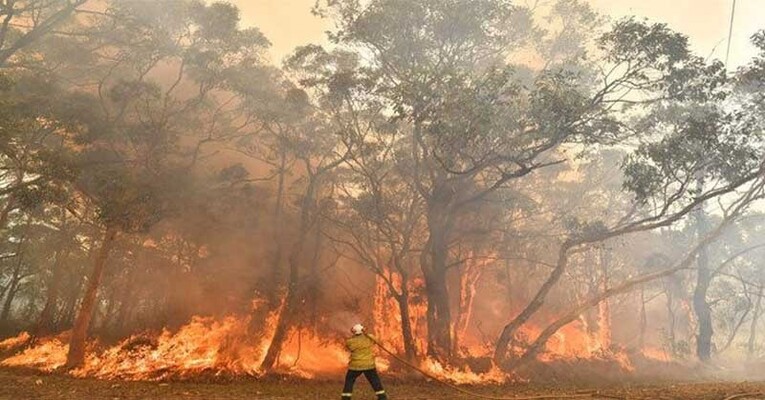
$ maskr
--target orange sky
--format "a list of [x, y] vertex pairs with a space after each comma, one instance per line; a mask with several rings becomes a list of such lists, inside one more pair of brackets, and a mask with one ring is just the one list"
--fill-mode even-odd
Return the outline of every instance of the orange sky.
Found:
[[[713, 54], [715, 58], [724, 59], [732, 0], [588, 0], [596, 9], [615, 18], [630, 15], [644, 16], [652, 20], [666, 22], [674, 29], [686, 34], [690, 37], [696, 51], [703, 55]], [[324, 31], [329, 27], [327, 22], [315, 17], [309, 12], [316, 0], [229, 0], [240, 7], [245, 24], [258, 26], [274, 44], [271, 52], [273, 60], [278, 62], [295, 47], [303, 44], [319, 42], [324, 39]], [[759, 29], [765, 29], [765, 0], [738, 0], [733, 38], [731, 48], [730, 65], [734, 66], [742, 64], [754, 54], [754, 49], [749, 45], [748, 38]]]

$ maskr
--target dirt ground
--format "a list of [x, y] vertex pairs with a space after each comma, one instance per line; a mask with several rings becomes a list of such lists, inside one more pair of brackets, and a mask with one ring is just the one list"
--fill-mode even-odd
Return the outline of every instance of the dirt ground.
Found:
[[[256, 399], [269, 400], [284, 399], [299, 400], [338, 399], [341, 386], [338, 382], [310, 382], [271, 378], [263, 380], [245, 379], [226, 382], [144, 382], [102, 381], [90, 379], [77, 379], [60, 375], [47, 375], [29, 371], [0, 369], [0, 399], [106, 399], [110, 400], [125, 399], [229, 399], [233, 400]], [[568, 393], [582, 394], [597, 391], [610, 397], [591, 397], [596, 398], [619, 398], [633, 400], [725, 400], [734, 394], [753, 393], [765, 393], [765, 382], [740, 382], [736, 383], [707, 383], [627, 384], [602, 387], [581, 387], [548, 385], [516, 384], [499, 387], [476, 387], [470, 389], [484, 394], [498, 396], [521, 396]], [[387, 387], [391, 400], [471, 399], [433, 382], [399, 382], [388, 380]], [[364, 382], [360, 381], [353, 399], [375, 399], [373, 395]], [[765, 395], [750, 395], [736, 398], [736, 400], [765, 399]]]

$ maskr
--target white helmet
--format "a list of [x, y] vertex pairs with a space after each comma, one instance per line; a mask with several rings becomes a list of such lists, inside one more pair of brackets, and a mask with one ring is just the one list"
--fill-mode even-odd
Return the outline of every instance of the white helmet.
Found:
[[360, 335], [364, 333], [365, 327], [361, 324], [357, 324], [353, 326], [351, 330], [353, 334], [358, 335]]

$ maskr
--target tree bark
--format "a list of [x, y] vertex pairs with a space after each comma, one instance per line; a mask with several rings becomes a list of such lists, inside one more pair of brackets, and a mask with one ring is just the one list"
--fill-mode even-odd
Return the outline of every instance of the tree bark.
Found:
[[645, 287], [643, 286], [640, 291], [640, 310], [639, 331], [639, 335], [638, 344], [640, 351], [646, 351], [645, 342], [647, 327], [647, 315], [645, 295]]
[[410, 312], [409, 309], [409, 291], [406, 287], [407, 282], [404, 280], [402, 283], [402, 291], [401, 295], [395, 296], [399, 309], [401, 317], [401, 325], [404, 348], [405, 354], [408, 360], [413, 363], [417, 358], [417, 351], [413, 331]]
[[564, 243], [559, 250], [558, 260], [556, 266], [547, 279], [537, 292], [534, 298], [527, 305], [522, 312], [515, 317], [511, 322], [504, 327], [497, 342], [494, 355], [495, 362], [499, 365], [503, 364], [506, 360], [507, 352], [511, 341], [515, 335], [516, 331], [525, 323], [543, 306], [547, 296], [563, 275], [566, 269], [568, 262], [568, 252], [571, 247], [569, 243]]
[[436, 205], [431, 207], [428, 214], [428, 230], [429, 236], [425, 251], [422, 253], [421, 262], [427, 296], [428, 355], [433, 358], [443, 363], [447, 363], [452, 357], [452, 329], [450, 303], [450, 299], [447, 281], [447, 269], [449, 245], [449, 236], [451, 225], [450, 215], [444, 207]]
[[[676, 274], [692, 265], [699, 253], [721, 234], [724, 228], [734, 219], [730, 215], [718, 225], [716, 229], [705, 236], [683, 260], [673, 267], [651, 273], [626, 281], [615, 287], [609, 289], [572, 309], [542, 331], [522, 356], [505, 365], [508, 369], [512, 370], [525, 363], [535, 358], [538, 353], [543, 349], [549, 339], [561, 328], [578, 318], [582, 313], [608, 299], [614, 296], [626, 293], [649, 282]], [[735, 214], [742, 209], [738, 208]]]
[[[23, 183], [23, 173], [19, 172], [15, 178], [10, 192], [3, 207], [0, 211], [0, 231], [5, 229], [9, 221], [11, 212], [16, 208], [16, 192], [13, 188], [18, 187]], [[18, 169], [21, 171], [21, 168]]]
[[279, 356], [293, 320], [295, 311], [299, 302], [300, 267], [303, 262], [303, 254], [305, 250], [305, 244], [312, 224], [311, 221], [313, 217], [315, 200], [314, 198], [318, 183], [316, 175], [309, 176], [309, 182], [301, 205], [300, 228], [297, 240], [294, 245], [289, 261], [289, 280], [283, 304], [277, 320], [274, 335], [261, 365], [262, 369], [268, 371], [274, 369], [277, 365]]
[[285, 299], [277, 320], [274, 334], [261, 366], [262, 369], [268, 371], [272, 370], [276, 367], [283, 345], [286, 340], [289, 329], [292, 324], [294, 310], [298, 303], [298, 289], [297, 284], [299, 280], [299, 270], [297, 260], [290, 260], [290, 267], [289, 282]]
[[677, 316], [675, 310], [675, 304], [673, 292], [672, 287], [666, 288], [666, 305], [668, 320], [668, 339], [672, 354], [674, 355], [676, 351], [676, 334]]
[[79, 295], [81, 292], [86, 280], [84, 277], [77, 277], [77, 279], [69, 289], [68, 293], [60, 314], [56, 319], [54, 326], [54, 330], [61, 330], [62, 327], [71, 327], [77, 310]]
[[104, 234], [100, 248], [94, 261], [94, 266], [88, 282], [87, 288], [82, 300], [78, 314], [73, 327], [72, 334], [69, 345], [69, 351], [67, 356], [66, 367], [70, 369], [80, 367], [84, 363], [85, 357], [85, 349], [88, 332], [95, 307], [99, 288], [104, 272], [109, 254], [117, 233], [116, 229], [111, 228], [107, 228]]
[[[282, 279], [283, 238], [283, 228], [284, 194], [286, 167], [286, 154], [283, 150], [280, 155], [279, 165], [279, 169], [277, 177], [277, 188], [274, 211], [274, 225], [275, 229], [274, 236], [274, 250], [273, 257], [271, 261], [271, 276], [273, 287], [277, 288], [281, 285]], [[280, 305], [279, 290], [269, 290], [267, 293], [270, 309], [274, 310]]]
[[6, 295], [2, 310], [0, 314], [0, 324], [5, 325], [9, 319], [11, 306], [17, 292], [19, 282], [21, 278], [21, 269], [23, 262], [22, 248], [25, 241], [25, 236], [22, 236], [19, 240], [19, 242], [16, 248], [16, 263], [8, 287], [5, 289]]
[[742, 314], [738, 321], [734, 326], [724, 345], [718, 350], [718, 353], [724, 353], [734, 342], [741, 328], [746, 320], [748, 315], [752, 309], [752, 304], [750, 303], [747, 308]]
[[46, 302], [38, 318], [37, 325], [35, 329], [35, 336], [39, 337], [47, 335], [51, 332], [53, 323], [53, 313], [56, 307], [58, 300], [62, 277], [62, 266], [65, 256], [62, 251], [57, 251], [54, 256], [54, 262], [51, 277], [48, 283]]
[[[697, 320], [698, 325], [698, 329], [696, 341], [696, 352], [698, 359], [705, 362], [711, 360], [712, 348], [713, 326], [712, 320], [711, 308], [707, 300], [707, 294], [711, 281], [711, 275], [707, 250], [705, 246], [699, 252], [697, 259], [697, 281], [693, 296], [693, 305]], [[707, 231], [705, 211], [700, 207], [695, 213], [697, 236], [699, 238], [703, 237]]]
[[321, 219], [319, 219], [314, 230], [312, 254], [310, 262], [309, 279], [307, 283], [307, 289], [305, 301], [309, 309], [309, 324], [314, 329], [317, 327], [319, 319], [319, 311], [318, 307], [321, 288], [321, 277], [319, 271], [319, 265], [321, 261], [322, 253], [322, 224]]
[[6, 201], [6, 203], [0, 211], [0, 230], [4, 230], [9, 220], [10, 215], [11, 211], [15, 208], [15, 197], [13, 193], [11, 193]]
[[49, 33], [59, 25], [66, 21], [78, 8], [87, 2], [87, 0], [76, 0], [69, 3], [61, 9], [57, 10], [45, 19], [36, 24], [34, 28], [24, 33], [19, 37], [15, 41], [5, 48], [0, 48], [0, 68], [5, 67], [5, 65], [14, 54], [37, 41]]
[[762, 299], [764, 292], [763, 288], [764, 287], [760, 286], [757, 297], [751, 323], [749, 336], [747, 346], [747, 359], [751, 360], [755, 357], [756, 345], [757, 328], [760, 316], [762, 312]]
[[690, 264], [690, 260], [682, 263], [675, 267], [652, 273], [627, 281], [613, 288], [607, 290], [565, 313], [562, 317], [555, 321], [542, 331], [521, 357], [506, 365], [509, 370], [513, 370], [531, 360], [534, 359], [545, 346], [548, 340], [563, 327], [577, 319], [582, 313], [608, 299], [614, 296], [626, 293], [644, 284], [676, 273], [686, 268]]
[[453, 341], [453, 353], [459, 356], [461, 352], [461, 339], [466, 335], [470, 324], [476, 292], [476, 286], [482, 274], [484, 265], [479, 265], [471, 261], [467, 261], [465, 265], [464, 271], [461, 271], [460, 278], [460, 294], [458, 312], [455, 325]]
[[[598, 304], [598, 325], [599, 343], [601, 347], [601, 350], [610, 350], [612, 342], [611, 319], [611, 313], [609, 299], [606, 299]], [[609, 285], [609, 278], [610, 258], [607, 249], [600, 249], [600, 258], [601, 274], [599, 282], [599, 290], [602, 292], [606, 291]]]
[[6, 326], [9, 320], [11, 307], [18, 291], [18, 285], [21, 279], [20, 274], [18, 266], [14, 271], [6, 296], [0, 316], [0, 325]]

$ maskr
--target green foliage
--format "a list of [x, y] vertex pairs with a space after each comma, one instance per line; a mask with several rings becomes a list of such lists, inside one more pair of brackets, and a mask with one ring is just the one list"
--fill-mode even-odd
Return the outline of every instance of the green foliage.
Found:
[[639, 146], [637, 150], [627, 158], [624, 168], [626, 177], [625, 187], [636, 195], [637, 199], [642, 202], [657, 196], [666, 196], [679, 190], [686, 191], [688, 196], [701, 195], [694, 192], [690, 184], [697, 179], [703, 179], [718, 183], [733, 182], [745, 176], [758, 167], [762, 159], [763, 139], [761, 132], [755, 129], [755, 122], [751, 115], [741, 111], [725, 111], [721, 108], [695, 105], [691, 104], [686, 107], [674, 106], [668, 110], [671, 114], [648, 132], [648, 136], [657, 136], [658, 131], [663, 130], [670, 132], [657, 141], [647, 140]]

